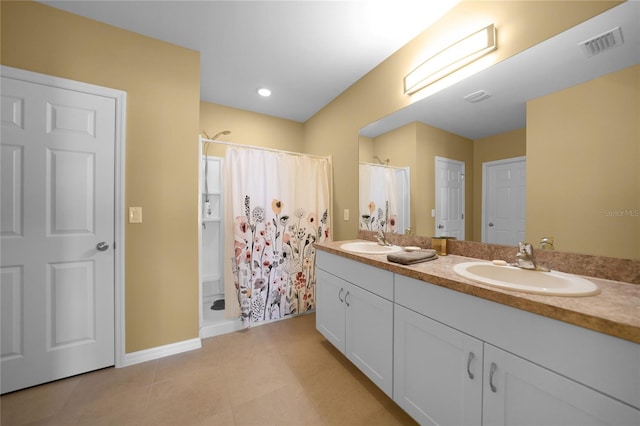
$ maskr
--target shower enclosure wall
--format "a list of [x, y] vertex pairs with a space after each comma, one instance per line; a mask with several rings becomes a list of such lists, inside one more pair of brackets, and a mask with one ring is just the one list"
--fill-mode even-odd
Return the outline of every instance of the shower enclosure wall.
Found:
[[[230, 320], [225, 318], [224, 269], [224, 219], [222, 173], [222, 164], [223, 158], [210, 156], [202, 156], [200, 174], [200, 191], [201, 195], [200, 206], [201, 225], [200, 270], [200, 337], [204, 338], [226, 333], [241, 328], [239, 320]], [[207, 181], [204, 180], [205, 172]]]

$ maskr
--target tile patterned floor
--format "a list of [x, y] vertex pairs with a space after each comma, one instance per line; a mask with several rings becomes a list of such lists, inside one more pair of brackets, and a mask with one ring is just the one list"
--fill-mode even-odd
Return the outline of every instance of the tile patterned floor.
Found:
[[1, 422], [2, 426], [27, 425], [319, 425], [408, 425], [416, 423], [315, 330], [315, 314], [310, 314], [242, 331], [203, 340], [201, 349], [119, 369], [109, 368], [4, 395], [0, 398]]

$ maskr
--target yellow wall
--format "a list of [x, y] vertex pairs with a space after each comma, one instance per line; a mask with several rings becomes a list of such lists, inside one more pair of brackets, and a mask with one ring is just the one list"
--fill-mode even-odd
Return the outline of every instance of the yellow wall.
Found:
[[632, 67], [532, 101], [527, 104], [527, 215], [526, 236], [532, 241], [539, 241], [542, 236], [555, 236], [555, 247], [559, 250], [635, 259], [640, 259], [640, 125], [640, 64]]
[[358, 220], [342, 221], [342, 209], [357, 211], [358, 192], [358, 130], [362, 127], [408, 105], [421, 95], [407, 96], [402, 93], [402, 78], [430, 53], [437, 50], [481, 24], [491, 21], [496, 24], [499, 40], [499, 49], [487, 56], [484, 62], [495, 63], [549, 38], [614, 6], [621, 2], [595, 1], [555, 1], [551, 2], [533, 1], [463, 1], [441, 19], [362, 78], [305, 123], [305, 152], [316, 154], [334, 153], [334, 239], [351, 239], [357, 236]]
[[[233, 130], [226, 140], [249, 144], [271, 137], [256, 130], [247, 130], [258, 116], [250, 114], [238, 121], [232, 118], [242, 114], [204, 113], [199, 124], [199, 53], [66, 13], [35, 2], [13, 2], [1, 1], [1, 64], [127, 91], [126, 206], [143, 206], [145, 223], [126, 226], [126, 351], [131, 352], [197, 337], [198, 333], [198, 151], [197, 138], [200, 127], [212, 135], [222, 130]], [[536, 2], [464, 1], [451, 12], [348, 89], [302, 126], [304, 143], [301, 147], [277, 147], [320, 155], [332, 155], [334, 168], [334, 218], [334, 239], [356, 238], [358, 228], [357, 215], [351, 214], [351, 221], [342, 221], [343, 208], [358, 212], [358, 129], [411, 103], [413, 98], [402, 94], [402, 79], [427, 53], [476, 27], [479, 21], [493, 20], [499, 31], [500, 48], [487, 58], [494, 62], [507, 58], [619, 3], [599, 1]], [[276, 124], [278, 134], [285, 127], [283, 141], [298, 132], [293, 124]]]
[[[471, 140], [422, 123], [417, 123], [418, 165], [420, 172], [416, 189], [422, 195], [416, 198], [420, 204], [416, 205], [417, 216], [416, 233], [419, 235], [434, 236], [436, 224], [435, 218], [431, 216], [431, 212], [435, 207], [436, 196], [435, 191], [435, 156], [459, 161], [465, 163], [465, 175], [473, 177], [473, 144]], [[465, 234], [465, 239], [471, 239], [473, 222], [469, 219], [473, 211], [473, 198], [472, 194], [473, 188], [471, 184], [465, 182]]]
[[144, 223], [125, 225], [126, 281], [126, 353], [198, 337], [198, 193], [197, 152], [199, 93], [199, 53], [109, 26], [33, 2], [2, 2], [2, 64], [8, 66], [127, 91], [126, 154], [126, 206], [142, 206]]
[[[269, 116], [238, 109], [200, 101], [200, 128], [213, 138], [216, 133], [225, 130], [230, 130], [231, 134], [219, 137], [220, 140], [234, 143], [295, 152], [301, 152], [303, 147], [303, 124], [298, 122]], [[210, 144], [208, 155], [224, 156], [225, 145]]]
[[473, 236], [469, 235], [467, 239], [475, 241], [481, 241], [482, 213], [482, 201], [483, 197], [482, 184], [482, 164], [486, 162], [518, 157], [526, 155], [526, 129], [523, 128], [476, 140], [473, 142], [473, 159], [474, 169], [472, 180], [474, 205], [473, 212]]
[[[390, 158], [389, 165], [401, 167], [410, 166], [411, 192], [411, 209], [410, 218], [412, 231], [417, 235], [428, 236], [435, 235], [435, 219], [431, 215], [431, 210], [435, 208], [435, 156], [461, 161], [465, 163], [465, 171], [468, 177], [473, 171], [473, 144], [471, 140], [419, 122], [413, 122], [381, 135], [373, 139], [372, 155], [376, 155], [383, 161]], [[465, 216], [470, 217], [473, 207], [472, 185], [466, 182], [465, 189]], [[468, 220], [465, 223], [465, 235], [472, 236], [472, 221]], [[361, 147], [360, 154], [366, 151]]]

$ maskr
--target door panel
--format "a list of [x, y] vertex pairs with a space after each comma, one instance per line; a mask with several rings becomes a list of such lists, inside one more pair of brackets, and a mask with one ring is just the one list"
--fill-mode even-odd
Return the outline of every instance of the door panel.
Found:
[[393, 387], [392, 377], [393, 367], [393, 303], [381, 297], [354, 285], [349, 284], [347, 293], [344, 300], [346, 307], [346, 331], [347, 341], [345, 354], [357, 367], [389, 396], [392, 397]]
[[[0, 244], [2, 251], [1, 277], [2, 299], [2, 393], [7, 392], [114, 364], [114, 198], [115, 120], [115, 99], [2, 77], [2, 219]], [[102, 241], [110, 247], [102, 252], [95, 247]]]
[[435, 203], [436, 217], [436, 223], [435, 236], [450, 236], [462, 240], [465, 238], [465, 221], [464, 217], [465, 207], [465, 191], [464, 182], [465, 166], [463, 162], [440, 157], [435, 157], [436, 181], [436, 199]]
[[395, 329], [394, 378], [394, 400], [422, 425], [480, 425], [482, 412], [483, 342], [399, 305], [395, 305], [394, 325]]
[[485, 353], [483, 415], [482, 425], [534, 425], [538, 426], [577, 425], [633, 425], [640, 424], [640, 411], [558, 374], [485, 343]]
[[337, 348], [344, 354], [346, 346], [345, 321], [345, 310], [344, 299], [349, 284], [343, 280], [323, 270], [318, 269], [316, 279], [317, 304], [323, 308], [318, 309], [316, 315], [316, 328], [322, 334]]
[[525, 208], [526, 162], [524, 158], [519, 157], [511, 159], [485, 163], [483, 165], [484, 182], [483, 195], [484, 205], [483, 242], [508, 245], [516, 245], [520, 241], [524, 241], [525, 225]]

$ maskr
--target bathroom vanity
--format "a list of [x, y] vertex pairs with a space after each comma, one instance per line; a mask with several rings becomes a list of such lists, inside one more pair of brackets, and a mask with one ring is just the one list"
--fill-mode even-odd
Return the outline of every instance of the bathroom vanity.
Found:
[[599, 295], [584, 297], [555, 297], [521, 293], [485, 286], [458, 276], [452, 271], [455, 264], [478, 259], [452, 255], [410, 266], [387, 262], [385, 255], [354, 254], [340, 249], [341, 242], [317, 244], [318, 257], [316, 326], [318, 330], [402, 408], [421, 424], [523, 424], [640, 425], [640, 285], [593, 279], [601, 291]]

